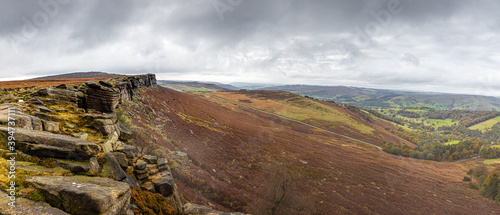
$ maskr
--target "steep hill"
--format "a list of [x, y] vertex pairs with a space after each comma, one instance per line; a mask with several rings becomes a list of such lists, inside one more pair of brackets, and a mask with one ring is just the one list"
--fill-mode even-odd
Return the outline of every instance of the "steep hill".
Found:
[[[418, 160], [390, 155], [370, 146], [311, 128], [311, 127], [253, 109], [201, 94], [187, 94], [160, 87], [138, 91], [134, 100], [123, 104], [123, 110], [135, 126], [134, 131], [135, 142], [144, 146], [143, 150], [160, 154], [170, 151], [180, 151], [171, 160], [177, 164], [172, 170], [183, 201], [215, 206], [217, 209], [249, 212], [255, 214], [336, 214], [467, 214], [499, 213], [500, 208], [471, 189], [461, 180], [467, 169], [459, 164]], [[359, 123], [364, 119], [348, 111], [332, 106], [338, 115]], [[285, 104], [277, 98], [259, 96], [258, 100], [266, 100], [274, 104]], [[378, 131], [376, 127], [368, 123], [360, 123], [365, 127]], [[347, 131], [355, 127], [348, 121], [346, 129], [337, 131]], [[246, 104], [254, 104], [256, 98], [248, 101], [240, 100]], [[316, 107], [330, 107], [326, 103], [317, 103]]]
[[363, 88], [339, 86], [324, 86], [302, 85], [288, 85], [282, 86], [263, 88], [265, 90], [280, 90], [299, 94], [305, 96], [305, 95], [324, 100], [332, 100], [340, 104], [348, 104], [366, 108], [375, 107], [380, 107], [384, 108], [393, 107], [429, 107], [438, 110], [451, 110], [455, 109], [472, 110], [500, 110], [500, 99], [495, 97], [457, 94], [435, 93], [414, 92], [387, 90]]
[[90, 72], [79, 72], [60, 74], [56, 75], [46, 76], [35, 78], [34, 79], [34, 80], [47, 79], [69, 79], [88, 78], [113, 78], [122, 77], [123, 75], [109, 73], [92, 71]]

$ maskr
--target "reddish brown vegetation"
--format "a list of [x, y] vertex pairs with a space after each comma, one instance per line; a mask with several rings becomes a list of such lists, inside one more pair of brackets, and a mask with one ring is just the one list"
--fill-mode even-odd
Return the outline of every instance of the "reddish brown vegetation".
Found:
[[134, 214], [141, 214], [147, 215], [151, 214], [166, 215], [172, 215], [177, 214], [175, 209], [170, 205], [168, 204], [167, 199], [160, 194], [141, 190], [141, 189], [134, 186], [130, 186], [131, 190], [131, 204], [134, 204], [140, 209], [134, 210]]
[[45, 87], [54, 86], [62, 84], [72, 84], [83, 83], [87, 81], [96, 81], [108, 79], [110, 78], [77, 78], [75, 79], [43, 79], [31, 80], [9, 81], [0, 81], [0, 89], [13, 89], [17, 88], [34, 87]]
[[[188, 201], [206, 205], [210, 203], [220, 210], [242, 211], [258, 214], [266, 214], [274, 210], [276, 214], [456, 214], [479, 214], [494, 211], [498, 213], [500, 209], [493, 203], [481, 196], [474, 190], [467, 189], [467, 184], [462, 181], [465, 171], [454, 164], [417, 160], [394, 156], [352, 141], [341, 139], [328, 133], [316, 131], [306, 126], [247, 108], [233, 105], [223, 101], [201, 95], [182, 93], [159, 87], [140, 92], [140, 99], [123, 107], [131, 117], [133, 124], [145, 128], [145, 132], [158, 144], [173, 150], [187, 152], [191, 162], [184, 162], [172, 171], [184, 202]], [[385, 127], [384, 122], [374, 122], [375, 126]], [[275, 202], [279, 202], [278, 206], [273, 208]], [[284, 190], [286, 195], [281, 197]]]

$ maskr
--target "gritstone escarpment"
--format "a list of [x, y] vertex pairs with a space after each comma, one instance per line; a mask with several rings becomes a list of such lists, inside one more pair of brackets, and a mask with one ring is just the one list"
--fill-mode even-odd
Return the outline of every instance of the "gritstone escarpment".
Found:
[[[128, 214], [159, 210], [154, 213], [165, 213], [175, 211], [181, 214], [182, 208], [167, 159], [140, 153], [135, 145], [129, 125], [125, 125], [123, 115], [118, 116], [117, 109], [121, 103], [132, 100], [136, 91], [141, 88], [156, 87], [156, 79], [154, 74], [121, 77], [98, 82], [88, 81], [82, 84], [62, 84], [58, 86], [14, 91], [6, 96], [12, 100], [0, 105], [0, 134], [3, 156], [8, 152], [15, 152], [19, 154], [17, 159], [24, 160], [17, 167], [22, 173], [21, 178], [27, 182], [21, 190], [30, 190], [27, 197], [41, 199], [50, 205], [32, 202], [28, 199], [22, 199], [23, 206], [32, 211], [44, 210], [59, 214]], [[15, 122], [16, 131], [13, 135], [16, 141], [15, 147], [7, 147], [7, 138], [10, 134], [7, 125], [14, 126], [11, 122]], [[20, 214], [15, 210], [9, 210], [2, 205], [0, 210], [4, 214]], [[129, 186], [144, 190], [140, 194]], [[143, 192], [156, 193], [160, 196], [145, 194]], [[162, 204], [161, 208], [154, 204]]]

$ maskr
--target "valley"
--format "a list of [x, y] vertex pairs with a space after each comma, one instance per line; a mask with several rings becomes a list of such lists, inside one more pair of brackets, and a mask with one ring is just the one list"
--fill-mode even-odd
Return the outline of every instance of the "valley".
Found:
[[[179, 167], [173, 170], [184, 200], [214, 205], [221, 210], [234, 210], [263, 215], [273, 208], [270, 200], [280, 196], [276, 187], [285, 186], [288, 198], [275, 207], [279, 214], [323, 214], [342, 213], [346, 214], [397, 213], [446, 213], [467, 214], [498, 210], [496, 206], [462, 181], [468, 169], [484, 160], [480, 159], [455, 164], [400, 157], [381, 152], [376, 148], [345, 138], [250, 108], [245, 106], [255, 107], [337, 132], [345, 132], [361, 139], [372, 140], [386, 136], [396, 144], [412, 145], [411, 143], [379, 129], [345, 108], [315, 100], [301, 100], [287, 111], [284, 100], [298, 98], [293, 94], [285, 94], [274, 92], [246, 92], [242, 93], [214, 92], [209, 94], [236, 101], [247, 106], [239, 105], [199, 93], [188, 94], [166, 89], [159, 88], [142, 92], [141, 108], [132, 106], [123, 108], [130, 113], [132, 123], [145, 128], [157, 144], [172, 151], [180, 150], [187, 153], [189, 161], [179, 162]], [[321, 121], [313, 117], [326, 113], [337, 114], [339, 118]], [[371, 116], [375, 125], [394, 126], [390, 123]], [[306, 108], [303, 103], [316, 107], [303, 113], [298, 110]], [[366, 133], [358, 132], [365, 127]], [[380, 144], [384, 141], [374, 142]]]

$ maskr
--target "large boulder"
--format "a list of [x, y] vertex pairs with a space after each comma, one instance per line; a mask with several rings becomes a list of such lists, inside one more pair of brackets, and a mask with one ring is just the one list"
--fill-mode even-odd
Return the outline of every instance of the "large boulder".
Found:
[[103, 163], [103, 168], [101, 174], [102, 177], [108, 177], [112, 175], [115, 179], [120, 181], [125, 179], [127, 175], [126, 174], [115, 157], [113, 153], [109, 152], [104, 155], [105, 160], [106, 160], [104, 164]]
[[124, 143], [120, 141], [118, 141], [119, 137], [117, 133], [115, 131], [109, 138], [108, 136], [108, 140], [102, 144], [101, 145], [102, 148], [105, 153], [114, 151], [119, 147], [123, 145]]
[[79, 176], [70, 177], [58, 176], [29, 176], [26, 181], [37, 189], [45, 199], [45, 201], [52, 206], [74, 215], [92, 215], [96, 214], [105, 215], [117, 215], [126, 214], [129, 206], [131, 193], [129, 185], [126, 183], [120, 182], [107, 178]]
[[60, 130], [60, 123], [52, 121], [42, 120], [40, 121], [42, 121], [43, 129], [44, 131], [55, 132], [59, 132]]
[[114, 151], [121, 152], [125, 153], [128, 159], [133, 159], [138, 156], [138, 151], [137, 147], [130, 145], [122, 145], [118, 147], [116, 147], [118, 148]]
[[38, 201], [34, 201], [24, 198], [20, 197], [16, 197], [14, 207], [7, 204], [11, 203], [10, 199], [6, 196], [9, 196], [4, 191], [0, 191], [0, 195], [2, 195], [2, 198], [0, 198], [0, 214], [11, 215], [24, 215], [28, 214], [37, 215], [69, 215], [69, 214], [57, 208], [55, 208], [44, 202]]
[[[28, 154], [43, 157], [49, 157], [69, 159], [80, 160], [86, 160], [98, 154], [101, 148], [97, 144], [69, 136], [50, 133], [51, 132], [39, 131], [17, 128], [14, 135], [18, 148], [22, 151]], [[0, 127], [0, 132], [7, 133], [9, 129], [6, 127]]]
[[105, 86], [99, 83], [91, 81], [86, 82], [87, 88], [86, 93], [85, 91], [86, 97], [86, 109], [92, 109], [101, 112], [106, 113], [110, 113], [114, 112], [116, 108], [120, 101], [120, 92], [116, 89], [111, 87]]
[[172, 176], [169, 171], [165, 171], [150, 177], [153, 184], [156, 192], [159, 193], [164, 196], [167, 197], [171, 196], [174, 192], [175, 186], [174, 180]]
[[43, 88], [38, 90], [32, 95], [39, 96], [48, 96], [61, 100], [67, 100], [73, 102], [77, 102], [79, 97], [78, 96], [78, 92], [74, 90], [63, 89], [51, 88]]
[[[8, 117], [10, 117], [14, 119], [16, 123], [15, 127], [23, 128], [31, 130], [42, 130], [42, 124], [41, 120], [37, 117], [29, 115], [24, 114], [20, 109], [14, 106], [10, 105], [1, 105], [0, 108], [0, 124], [3, 125], [7, 126], [8, 121]], [[11, 115], [9, 115], [9, 109], [11, 109]]]
[[104, 135], [109, 135], [114, 133], [115, 131], [119, 136], [121, 131], [119, 127], [119, 125], [117, 117], [115, 113], [111, 113], [109, 114], [83, 114], [79, 117], [85, 120], [86, 120], [97, 129]]

